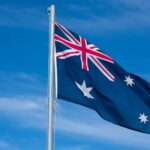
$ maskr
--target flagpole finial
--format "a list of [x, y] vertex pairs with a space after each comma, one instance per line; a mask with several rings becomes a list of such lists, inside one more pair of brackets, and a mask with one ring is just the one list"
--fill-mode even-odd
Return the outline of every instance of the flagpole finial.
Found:
[[50, 14], [54, 8], [56, 6], [52, 5], [49, 7], [48, 6], [47, 12], [48, 10], [48, 14]]
[[51, 7], [48, 7], [47, 11], [48, 13], [48, 15], [51, 11]]

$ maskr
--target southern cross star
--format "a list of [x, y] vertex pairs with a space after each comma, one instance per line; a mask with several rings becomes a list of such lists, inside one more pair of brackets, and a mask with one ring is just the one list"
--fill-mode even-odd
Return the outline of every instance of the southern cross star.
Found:
[[148, 116], [147, 116], [143, 113], [144, 114], [139, 114], [141, 115], [137, 118], [139, 118], [141, 122], [142, 123], [146, 124], [148, 121]]
[[127, 79], [123, 80], [127, 83], [127, 87], [129, 85], [132, 87], [133, 84], [135, 84], [133, 80], [129, 75], [128, 77], [126, 76], [124, 77]]
[[89, 93], [91, 92], [93, 88], [91, 87], [87, 87], [86, 84], [85, 79], [82, 84], [81, 86], [80, 84], [76, 82], [77, 87], [81, 90], [85, 97], [93, 99], [95, 98]]

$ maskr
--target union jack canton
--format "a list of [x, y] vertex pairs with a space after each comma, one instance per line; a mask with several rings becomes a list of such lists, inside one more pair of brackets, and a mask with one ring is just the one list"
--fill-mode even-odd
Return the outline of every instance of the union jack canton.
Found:
[[102, 60], [106, 61], [110, 63], [114, 63], [113, 59], [100, 51], [95, 45], [91, 44], [87, 44], [87, 40], [80, 36], [79, 37], [78, 36], [79, 40], [68, 30], [61, 25], [57, 23], [55, 23], [56, 25], [60, 30], [68, 39], [68, 40], [64, 38], [59, 36], [60, 35], [55, 34], [55, 40], [65, 45], [68, 49], [63, 50], [65, 51], [58, 52], [56, 53], [56, 57], [60, 59], [66, 59], [70, 57], [76, 56], [80, 56], [82, 67], [83, 70], [89, 71], [88, 60], [88, 59], [92, 61], [97, 68], [111, 81], [114, 81], [115, 78], [114, 77], [102, 63], [102, 62], [99, 61]]

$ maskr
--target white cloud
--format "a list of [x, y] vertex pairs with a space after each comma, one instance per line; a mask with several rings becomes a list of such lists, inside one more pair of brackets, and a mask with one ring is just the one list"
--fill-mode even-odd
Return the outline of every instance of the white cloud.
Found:
[[[1, 116], [5, 116], [8, 120], [13, 120], [18, 122], [18, 126], [25, 128], [33, 128], [43, 130], [46, 128], [47, 112], [47, 107], [48, 109], [47, 103], [47, 99], [46, 95], [47, 87], [45, 83], [41, 77], [39, 75], [35, 74], [30, 74], [22, 72], [8, 72], [0, 71], [0, 83], [1, 81], [0, 88], [0, 112]], [[14, 125], [12, 122], [11, 126], [16, 126], [16, 124], [14, 121]]]
[[[148, 149], [150, 140], [149, 141], [150, 136], [145, 134], [145, 135], [143, 134], [130, 131], [127, 131], [129, 130], [118, 127], [113, 126], [115, 125], [108, 125], [107, 123], [103, 125], [103, 124], [95, 122], [97, 121], [92, 121], [92, 123], [87, 123], [82, 121], [82, 118], [80, 121], [66, 120], [63, 117], [62, 119], [58, 118], [57, 125], [57, 130], [61, 131], [61, 133], [67, 133], [73, 136], [77, 135], [80, 137], [88, 137], [89, 139], [94, 141], [95, 139], [98, 143], [99, 140], [105, 142], [110, 143], [108, 142], [115, 143], [121, 145], [130, 145], [131, 147], [135, 147], [139, 148], [142, 146], [144, 150], [145, 149]], [[143, 144], [144, 145], [146, 146], [143, 147]]]
[[39, 81], [41, 79], [39, 75], [35, 74], [30, 74], [23, 72], [10, 72], [0, 71], [0, 79], [9, 80], [18, 80], [22, 79], [20, 80], [33, 81]]
[[5, 142], [0, 140], [0, 148], [1, 150], [8, 149], [9, 145], [9, 144]]
[[[112, 31], [137, 30], [142, 31], [147, 30], [144, 28], [149, 28], [150, 24], [149, 18], [150, 16], [150, 1], [134, 0], [133, 1], [127, 0], [115, 0], [117, 1], [112, 0], [106, 1], [102, 0], [100, 1], [88, 2], [84, 6], [76, 3], [77, 4], [70, 3], [64, 5], [62, 2], [62, 7], [64, 12], [60, 11], [57, 12], [58, 7], [56, 10], [56, 20], [57, 20], [67, 26], [73, 30], [76, 30], [82, 32], [88, 31], [90, 33], [88, 34], [104, 33]], [[46, 31], [48, 30], [48, 17], [47, 13], [46, 8], [27, 7], [21, 8], [10, 5], [0, 5], [0, 25], [2, 26], [15, 27], [19, 27], [35, 29]], [[72, 13], [72, 15], [66, 15]], [[94, 7], [90, 6], [94, 5]], [[77, 27], [80, 26], [80, 28]]]
[[80, 145], [78, 146], [67, 146], [69, 147], [65, 146], [67, 147], [62, 147], [57, 150], [67, 150], [65, 149], [70, 150], [88, 150], [89, 149], [88, 146], [84, 145]]
[[[108, 142], [115, 143], [121, 145], [130, 145], [130, 147], [134, 147], [141, 148], [141, 146], [145, 145], [143, 149], [144, 150], [149, 149], [150, 135], [132, 131], [107, 122], [102, 120], [97, 114], [97, 113], [89, 109], [76, 105], [68, 103], [64, 103], [60, 103], [56, 104], [58, 105], [57, 109], [59, 109], [59, 113], [57, 113], [56, 118], [55, 126], [56, 130], [56, 133], [60, 133], [64, 135], [69, 134], [70, 136], [85, 137], [91, 140], [95, 141]], [[0, 114], [10, 119], [16, 120], [18, 122], [17, 126], [20, 127], [25, 128], [29, 128], [41, 130], [46, 130], [47, 120], [47, 98], [45, 97], [35, 97], [30, 96], [26, 97], [1, 97], [0, 100]], [[79, 147], [75, 147], [76, 150], [77, 149]], [[13, 124], [10, 125], [13, 126]]]
[[22, 97], [18, 96], [19, 97], [1, 97], [0, 100], [0, 110], [1, 114], [9, 119], [12, 119], [18, 121], [20, 126], [25, 127], [33, 128], [42, 129], [42, 130], [46, 128], [47, 107], [47, 99], [46, 97], [26, 96]]
[[47, 11], [42, 8], [38, 8], [32, 7], [31, 8], [27, 7], [22, 8], [13, 6], [11, 5], [1, 5], [0, 8], [0, 24], [1, 26], [12, 27], [21, 27], [26, 28], [47, 30], [48, 28], [48, 17], [47, 17], [45, 12]]
[[47, 89], [46, 89], [47, 87], [45, 81], [37, 74], [30, 74], [22, 72], [8, 72], [0, 71], [0, 83], [1, 81], [0, 88], [0, 95], [3, 96], [21, 95], [31, 94], [34, 95], [46, 95]]
[[9, 149], [14, 150], [19, 150], [19, 148], [15, 147], [13, 144], [13, 146], [7, 142], [3, 140], [0, 139], [0, 150], [11, 150]]
[[[76, 136], [88, 138], [90, 140], [97, 141], [98, 143], [99, 139], [101, 142], [114, 143], [121, 145], [126, 145], [124, 146], [130, 145], [130, 147], [143, 148], [143, 150], [145, 150], [149, 149], [150, 135], [126, 129], [127, 128], [120, 127], [116, 125], [114, 125], [101, 119], [97, 114], [97, 113], [91, 110], [78, 106], [72, 106], [75, 104], [66, 104], [68, 105], [63, 105], [63, 107], [61, 111], [61, 113], [57, 114], [56, 121], [56, 131], [64, 134], [65, 133], [70, 135], [71, 136]], [[65, 107], [66, 108], [68, 109], [66, 111]], [[145, 145], [144, 147], [142, 146]]]
[[30, 81], [38, 81], [39, 80], [39, 76], [36, 74], [28, 74], [23, 72], [20, 72], [16, 73], [16, 75], [17, 76], [22, 79]]
[[[149, 28], [150, 24], [149, 18], [150, 16], [150, 10], [149, 12], [150, 6], [150, 2], [148, 1], [144, 2], [140, 0], [133, 1], [125, 0], [119, 0], [113, 1], [115, 0], [112, 0], [108, 1], [98, 1], [93, 3], [97, 3], [96, 4], [92, 10], [89, 4], [84, 6], [80, 5], [69, 4], [65, 7], [69, 9], [68, 10], [75, 12], [74, 13], [73, 15], [69, 17], [64, 15], [64, 16], [59, 18], [60, 22], [67, 25], [68, 27], [73, 29], [82, 32], [88, 31], [91, 35], [91, 31], [93, 34], [98, 33], [104, 33], [112, 31], [122, 31], [131, 30], [140, 31], [147, 30], [144, 28]], [[80, 17], [75, 17], [76, 13], [80, 13]], [[82, 16], [84, 17], [82, 19], [81, 15]], [[77, 27], [80, 25], [80, 28]], [[67, 19], [67, 24], [66, 22]]]

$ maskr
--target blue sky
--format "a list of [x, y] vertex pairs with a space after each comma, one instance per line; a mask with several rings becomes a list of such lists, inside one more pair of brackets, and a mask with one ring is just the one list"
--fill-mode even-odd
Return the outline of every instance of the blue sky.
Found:
[[[149, 19], [150, 15], [150, 2], [141, 0], [89, 0], [85, 1], [73, 0], [50, 1], [42, 0], [1, 0], [0, 5], [0, 84], [0, 150], [45, 150], [46, 146], [47, 102], [47, 77], [48, 47], [48, 21], [47, 8], [51, 3], [55, 3], [56, 7], [56, 20], [60, 23], [86, 38], [99, 47], [112, 57], [122, 66], [130, 72], [137, 74], [150, 81], [150, 50], [149, 39], [150, 31], [150, 23]], [[114, 125], [103, 120], [93, 111], [78, 105], [57, 101], [57, 111], [55, 117], [55, 144], [56, 150], [117, 150], [149, 150], [150, 135], [136, 132]]]

